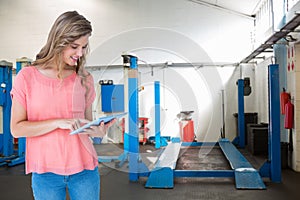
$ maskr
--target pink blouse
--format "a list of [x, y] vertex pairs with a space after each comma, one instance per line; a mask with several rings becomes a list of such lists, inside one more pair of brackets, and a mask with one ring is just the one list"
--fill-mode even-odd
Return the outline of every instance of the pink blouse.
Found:
[[[22, 69], [17, 75], [14, 81], [11, 93], [12, 98], [14, 98], [23, 106], [27, 113], [28, 121], [37, 121], [50, 119], [67, 118], [84, 118], [85, 109], [92, 104], [95, 98], [94, 82], [92, 76], [88, 76], [86, 83], [89, 89], [88, 91], [85, 86], [82, 86], [80, 78], [75, 72], [71, 75], [62, 80], [47, 77], [42, 74], [33, 66], [29, 66]], [[26, 138], [26, 174], [33, 172], [40, 173], [51, 172], [62, 175], [69, 175], [77, 173], [85, 169], [94, 169], [98, 163], [97, 155], [92, 143], [87, 135], [70, 135], [70, 130], [62, 129], [57, 129], [40, 136]]]

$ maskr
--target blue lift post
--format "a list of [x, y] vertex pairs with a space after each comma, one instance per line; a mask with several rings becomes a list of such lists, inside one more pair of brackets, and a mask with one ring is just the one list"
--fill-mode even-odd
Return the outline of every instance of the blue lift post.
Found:
[[0, 146], [1, 151], [0, 152], [4, 157], [0, 159], [0, 166], [3, 165], [7, 164], [5, 161], [15, 157], [13, 154], [14, 153], [13, 142], [13, 138], [11, 134], [10, 127], [11, 105], [11, 100], [10, 93], [12, 86], [12, 68], [13, 64], [9, 62], [5, 61], [1, 61], [0, 64], [0, 84], [1, 89], [0, 102], [0, 106], [2, 106], [3, 131], [4, 132], [0, 135], [0, 139], [1, 143]]
[[161, 146], [161, 140], [160, 123], [160, 91], [160, 83], [157, 81], [155, 81], [154, 83], [154, 87], [155, 109], [155, 148], [160, 148]]
[[169, 136], [165, 137], [161, 137], [161, 133], [160, 128], [161, 130], [160, 117], [160, 83], [159, 81], [155, 81], [154, 84], [154, 95], [155, 113], [155, 148], [159, 149], [160, 148], [168, 145], [167, 141], [171, 139], [170, 138]]
[[[121, 167], [125, 161], [129, 161], [129, 181], [138, 181], [139, 176], [149, 176], [149, 171], [148, 167], [144, 164], [140, 158], [139, 149], [139, 126], [138, 128], [139, 120], [139, 116], [138, 93], [139, 89], [138, 84], [138, 70], [137, 57], [133, 54], [123, 54], [123, 64], [124, 68], [128, 68], [126, 73], [128, 76], [128, 80], [127, 84], [128, 88], [128, 124], [129, 128], [128, 133], [124, 132], [124, 151], [121, 155], [117, 156], [98, 156], [98, 162], [110, 162], [118, 160], [119, 162], [118, 167]], [[168, 137], [161, 137], [160, 126], [160, 85], [159, 81], [154, 81], [154, 92], [155, 114], [155, 147], [158, 148], [168, 145], [167, 144]]]
[[232, 143], [240, 147], [240, 148], [244, 148], [245, 146], [245, 125], [244, 108], [244, 81], [243, 79], [239, 79], [237, 82], [238, 86], [238, 136], [234, 139]]
[[137, 62], [138, 60], [136, 56], [132, 54], [122, 54], [123, 60], [123, 65], [129, 67], [128, 74], [128, 122], [129, 127], [128, 140], [128, 144], [127, 149], [128, 147], [129, 170], [129, 181], [138, 181], [140, 172], [148, 172], [148, 169], [144, 163], [140, 160], [139, 151], [139, 126], [138, 128], [139, 120], [139, 115], [138, 94], [139, 90], [138, 83], [138, 66]]
[[270, 152], [269, 156], [269, 160], [271, 160], [270, 169], [270, 177], [273, 182], [281, 182], [281, 154], [280, 131], [280, 100], [279, 77], [279, 67], [278, 63], [273, 65], [269, 65], [269, 97], [270, 101], [269, 110], [269, 114], [270, 118], [269, 119], [270, 123], [269, 138], [269, 144], [271, 144], [269, 148]]
[[238, 82], [238, 125], [239, 139], [239, 143], [238, 143], [240, 148], [244, 148], [245, 146], [245, 125], [244, 108], [244, 81], [243, 79], [239, 79]]
[[129, 144], [129, 177], [130, 181], [137, 181], [138, 179], [138, 167], [139, 145], [138, 124], [139, 123], [138, 119], [139, 115], [138, 96], [138, 76], [137, 61], [137, 57], [131, 56], [130, 57], [130, 68], [128, 72], [128, 86], [129, 110], [129, 117], [128, 115], [129, 123], [129, 136], [128, 140]]
[[[26, 142], [26, 138], [24, 137], [20, 138], [18, 138], [18, 148], [17, 157], [13, 159], [8, 162], [8, 166], [13, 166], [24, 163], [25, 161], [25, 154]], [[18, 74], [21, 69], [25, 66], [31, 63], [32, 60], [25, 57], [16, 60], [16, 74]]]
[[260, 174], [265, 177], [269, 177], [272, 182], [281, 182], [281, 154], [280, 131], [280, 104], [279, 69], [279, 64], [273, 64], [268, 66], [269, 80], [268, 78], [269, 84], [269, 120], [268, 151], [269, 149], [268, 159], [260, 169]]

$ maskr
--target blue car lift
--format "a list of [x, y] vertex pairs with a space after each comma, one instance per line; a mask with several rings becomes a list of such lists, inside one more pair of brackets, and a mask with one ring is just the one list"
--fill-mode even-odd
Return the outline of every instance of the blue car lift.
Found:
[[[13, 166], [25, 163], [25, 156], [26, 138], [24, 137], [20, 137], [22, 138], [18, 138], [18, 143], [17, 156], [14, 158], [7, 161], [8, 166]], [[16, 74], [18, 74], [21, 69], [25, 66], [31, 63], [32, 60], [25, 57], [21, 58], [16, 60]]]
[[261, 176], [270, 178], [272, 182], [281, 183], [281, 154], [280, 131], [280, 97], [279, 74], [279, 64], [272, 64], [268, 66], [269, 100], [269, 116], [268, 151], [268, 159], [260, 169]]
[[0, 64], [0, 81], [1, 87], [0, 102], [0, 106], [2, 106], [3, 131], [3, 132], [0, 136], [0, 154], [2, 155], [0, 158], [0, 166], [6, 165], [8, 160], [15, 158], [13, 144], [13, 138], [10, 131], [10, 127], [11, 105], [11, 100], [10, 93], [12, 86], [12, 63], [5, 61], [1, 61]]
[[[268, 161], [258, 170], [254, 169], [246, 159], [230, 141], [225, 138], [221, 138], [217, 143], [213, 142], [201, 142], [183, 143], [175, 139], [164, 148], [160, 152], [159, 158], [155, 164], [154, 169], [150, 171], [147, 167], [141, 160], [139, 154], [138, 127], [138, 84], [137, 57], [129, 54], [123, 56], [125, 64], [130, 67], [128, 74], [129, 122], [128, 144], [125, 148], [127, 151], [129, 162], [129, 181], [138, 181], [139, 177], [148, 177], [145, 188], [174, 188], [174, 178], [187, 177], [208, 177], [231, 178], [235, 178], [236, 189], [267, 189], [261, 177], [268, 177], [274, 182], [281, 182], [280, 148], [279, 127], [278, 129], [280, 115], [279, 110], [279, 86], [278, 65], [269, 65], [269, 113], [270, 117], [269, 146], [270, 151]], [[231, 170], [176, 170], [176, 165], [181, 146], [215, 146], [216, 144], [220, 147], [231, 166]], [[244, 147], [245, 134], [244, 125], [244, 113], [243, 90], [240, 88], [244, 86], [242, 79], [238, 81], [239, 90], [239, 110], [239, 135], [237, 140], [240, 147]], [[158, 149], [160, 142], [160, 132], [155, 129], [155, 138]], [[159, 100], [155, 99], [155, 108], [159, 108]], [[159, 129], [159, 121], [157, 123]]]
[[[217, 144], [220, 147], [231, 166], [231, 170], [175, 170], [177, 160], [181, 146], [207, 146], [216, 145], [213, 143], [172, 143], [167, 146], [156, 164], [154, 169], [148, 174], [143, 174], [148, 177], [145, 187], [152, 188], [174, 188], [174, 178], [185, 177], [212, 177], [235, 178], [236, 189], [267, 189], [261, 177], [268, 177], [273, 182], [281, 182], [280, 145], [280, 127], [279, 84], [279, 66], [276, 64], [273, 65], [269, 65], [269, 116], [269, 154], [268, 159], [259, 170], [254, 169], [246, 159], [228, 139], [224, 138], [220, 139]], [[238, 129], [239, 134], [235, 141], [239, 147], [245, 147], [244, 110], [244, 95], [243, 90], [244, 84], [243, 80], [238, 80], [238, 91], [239, 95], [238, 100], [239, 106], [238, 110], [239, 124]]]
[[[117, 167], [121, 167], [125, 162], [130, 160], [130, 163], [138, 163], [139, 157], [138, 159], [139, 145], [130, 145], [133, 143], [139, 144], [138, 139], [138, 127], [134, 125], [136, 125], [139, 123], [138, 118], [138, 106], [134, 103], [138, 102], [138, 84], [137, 80], [138, 75], [137, 66], [137, 57], [133, 55], [127, 54], [122, 55], [124, 68], [127, 70], [128, 76], [127, 85], [128, 83], [128, 110], [131, 110], [128, 113], [129, 129], [129, 133], [124, 132], [123, 153], [117, 156], [98, 156], [98, 162], [100, 163], [116, 161], [119, 161]], [[137, 171], [135, 170], [137, 164], [133, 164], [129, 166], [131, 171]], [[136, 180], [137, 178], [135, 173], [130, 173], [130, 179]]]
[[[268, 66], [268, 87], [269, 95], [268, 93], [269, 101], [269, 119], [268, 142], [268, 160], [263, 164], [259, 170], [260, 176], [270, 178], [272, 182], [281, 182], [281, 155], [280, 132], [280, 104], [279, 69], [279, 64], [272, 64]], [[244, 148], [245, 146], [245, 132], [244, 109], [244, 80], [239, 78], [238, 83], [238, 136], [234, 139], [233, 143], [237, 146]]]
[[[138, 153], [131, 154], [131, 159], [135, 161], [135, 163], [140, 163], [140, 159], [138, 154], [139, 150], [138, 148], [131, 148], [131, 144], [135, 144], [138, 140], [138, 127], [136, 127], [138, 123], [138, 90], [135, 88], [138, 88], [138, 82], [137, 75], [138, 74], [137, 67], [137, 57], [131, 53], [122, 55], [124, 63], [124, 68], [129, 68], [128, 73], [129, 74], [128, 79], [128, 94], [130, 94], [128, 98], [129, 106], [128, 105], [129, 115], [129, 133], [124, 133], [123, 151], [124, 152], [117, 156], [98, 156], [98, 162], [101, 163], [119, 161], [119, 163], [115, 166], [121, 168], [125, 162], [129, 160], [129, 152], [133, 151]], [[159, 81], [154, 81], [154, 89], [155, 119], [155, 135], [154, 139], [155, 143], [155, 148], [159, 149], [161, 147], [167, 145], [167, 141], [170, 140], [169, 137], [161, 137], [160, 126], [160, 85]], [[142, 165], [138, 167], [144, 169], [148, 171], [143, 164], [137, 164], [135, 165]], [[133, 165], [131, 168], [135, 169], [137, 167]], [[137, 155], [137, 157], [134, 156]]]
[[244, 81], [243, 79], [239, 79], [237, 82], [238, 86], [238, 136], [233, 140], [233, 144], [240, 147], [240, 148], [244, 148], [245, 146], [245, 125], [244, 108]]
[[[2, 91], [1, 100], [1, 104], [0, 104], [3, 108], [3, 135], [1, 145], [3, 149], [3, 153], [4, 157], [0, 159], [0, 166], [6, 165], [10, 166], [14, 166], [25, 162], [25, 150], [26, 138], [18, 138], [18, 147], [17, 151], [14, 150], [13, 139], [10, 129], [11, 105], [11, 101], [10, 92], [12, 88], [12, 63], [4, 62], [6, 61], [1, 61], [0, 65], [1, 73], [0, 78]], [[24, 58], [17, 59], [16, 64], [16, 73], [18, 73], [22, 68], [24, 66], [31, 63], [30, 59], [24, 57]]]

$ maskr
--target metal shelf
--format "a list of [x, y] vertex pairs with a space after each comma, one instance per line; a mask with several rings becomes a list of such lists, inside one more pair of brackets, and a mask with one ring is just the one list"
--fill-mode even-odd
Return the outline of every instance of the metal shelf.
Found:
[[275, 32], [270, 38], [266, 40], [264, 44], [262, 44], [256, 49], [248, 56], [241, 61], [240, 63], [247, 63], [251, 60], [258, 56], [260, 54], [267, 51], [267, 49], [269, 49], [273, 48], [273, 45], [277, 43], [277, 41], [285, 37], [290, 33], [294, 31], [300, 24], [300, 13], [296, 13], [296, 16], [292, 19], [284, 26], [280, 29], [280, 31]]

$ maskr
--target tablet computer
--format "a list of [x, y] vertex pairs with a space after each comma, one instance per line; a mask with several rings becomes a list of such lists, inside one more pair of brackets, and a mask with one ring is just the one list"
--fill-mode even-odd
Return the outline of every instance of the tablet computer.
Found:
[[84, 129], [90, 128], [90, 126], [97, 126], [102, 122], [107, 123], [113, 120], [113, 119], [120, 118], [126, 115], [128, 113], [120, 113], [122, 114], [111, 115], [103, 117], [101, 117], [91, 122], [86, 124], [79, 128], [71, 132], [70, 131], [70, 135], [77, 134], [81, 132], [84, 132]]

